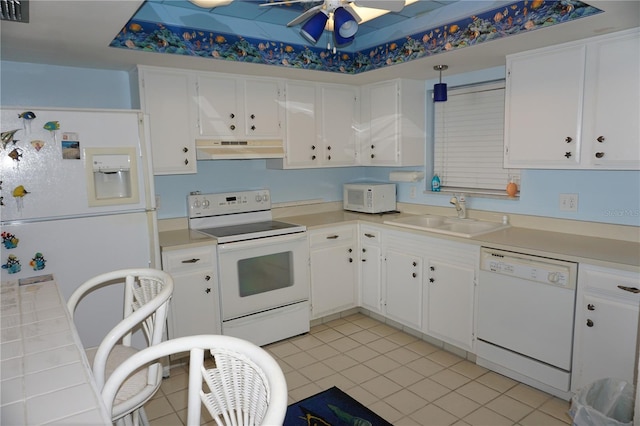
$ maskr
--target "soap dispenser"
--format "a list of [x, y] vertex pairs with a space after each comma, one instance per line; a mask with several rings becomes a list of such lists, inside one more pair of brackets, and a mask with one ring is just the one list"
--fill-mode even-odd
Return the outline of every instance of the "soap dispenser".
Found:
[[431, 184], [432, 190], [434, 192], [440, 192], [440, 182], [441, 184], [438, 174], [434, 174]]

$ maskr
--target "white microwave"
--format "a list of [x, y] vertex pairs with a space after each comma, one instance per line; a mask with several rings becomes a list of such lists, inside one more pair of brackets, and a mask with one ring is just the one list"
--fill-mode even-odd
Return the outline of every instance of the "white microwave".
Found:
[[396, 210], [396, 185], [392, 183], [351, 183], [343, 185], [343, 209], [364, 213], [380, 213]]

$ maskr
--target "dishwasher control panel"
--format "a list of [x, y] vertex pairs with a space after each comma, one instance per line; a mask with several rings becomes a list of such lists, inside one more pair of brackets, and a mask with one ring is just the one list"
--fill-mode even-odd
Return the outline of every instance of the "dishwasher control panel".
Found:
[[570, 262], [499, 250], [483, 248], [481, 254], [481, 264], [480, 266], [482, 270], [521, 279], [542, 283], [564, 287], [573, 287], [573, 277], [575, 277], [576, 265], [574, 262]]

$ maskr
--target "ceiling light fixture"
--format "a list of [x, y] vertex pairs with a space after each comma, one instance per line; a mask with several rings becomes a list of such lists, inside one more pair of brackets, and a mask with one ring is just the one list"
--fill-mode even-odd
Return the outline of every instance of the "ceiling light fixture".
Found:
[[324, 30], [328, 19], [327, 13], [321, 10], [321, 11], [310, 18], [302, 27], [300, 31], [301, 35], [310, 42], [314, 44], [318, 41]]
[[337, 30], [341, 37], [348, 38], [354, 36], [358, 29], [358, 24], [353, 16], [343, 7], [338, 7], [334, 12], [334, 31]]
[[233, 0], [189, 0], [190, 2], [199, 7], [204, 8], [214, 8], [216, 7], [229, 5]]
[[433, 102], [443, 102], [447, 101], [447, 85], [442, 82], [442, 71], [448, 69], [448, 65], [437, 65], [433, 66], [434, 70], [439, 71], [439, 83], [434, 85], [433, 94]]

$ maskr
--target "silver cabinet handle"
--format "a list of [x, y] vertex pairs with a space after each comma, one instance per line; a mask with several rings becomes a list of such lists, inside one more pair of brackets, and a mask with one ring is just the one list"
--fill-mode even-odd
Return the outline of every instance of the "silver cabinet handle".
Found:
[[326, 239], [337, 239], [340, 237], [337, 235], [330, 235], [332, 236], [327, 236]]
[[639, 289], [636, 287], [632, 287], [628, 286], [618, 285], [617, 287], [622, 290], [637, 294], [638, 293], [640, 293], [640, 289]]

